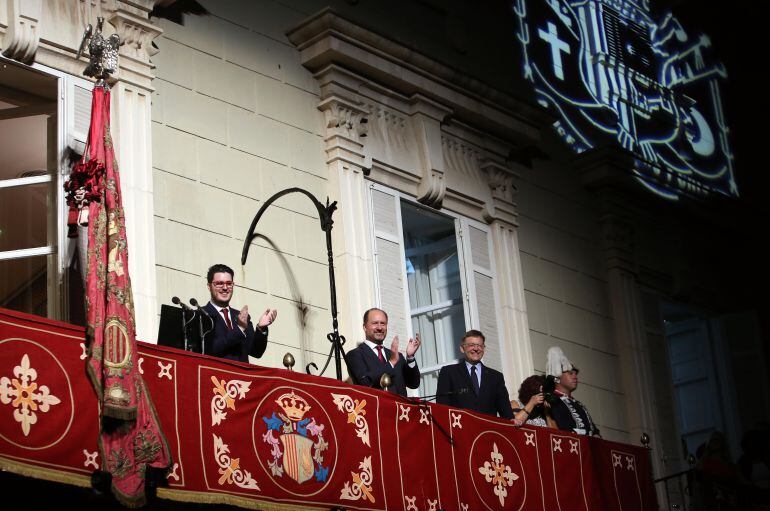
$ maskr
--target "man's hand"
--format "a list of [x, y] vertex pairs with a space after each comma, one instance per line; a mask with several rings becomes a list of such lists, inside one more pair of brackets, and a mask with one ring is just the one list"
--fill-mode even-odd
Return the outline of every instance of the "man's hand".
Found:
[[415, 354], [419, 348], [421, 343], [419, 333], [417, 333], [414, 339], [410, 339], [407, 346], [406, 351], [406, 357], [410, 359], [414, 357]]
[[260, 318], [258, 324], [258, 328], [262, 329], [272, 324], [275, 320], [277, 316], [277, 310], [267, 308]]
[[244, 305], [240, 311], [237, 318], [237, 323], [241, 328], [245, 330], [248, 324], [248, 306]]
[[391, 353], [389, 360], [391, 366], [395, 367], [399, 360], [399, 340], [398, 336], [394, 336], [393, 340], [390, 347]]

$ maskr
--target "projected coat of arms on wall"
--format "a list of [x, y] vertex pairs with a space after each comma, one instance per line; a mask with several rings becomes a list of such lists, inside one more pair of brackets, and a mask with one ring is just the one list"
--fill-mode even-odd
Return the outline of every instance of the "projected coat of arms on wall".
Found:
[[728, 131], [722, 107], [719, 84], [727, 75], [724, 66], [713, 59], [711, 43], [707, 36], [690, 37], [676, 18], [670, 13], [655, 21], [648, 0], [515, 0], [514, 9], [519, 21], [517, 37], [523, 51], [523, 75], [532, 83], [538, 103], [558, 116], [554, 126], [560, 137], [575, 151], [580, 153], [596, 147], [615, 143], [634, 155], [634, 177], [645, 187], [665, 198], [675, 200], [684, 195], [703, 197], [715, 193], [737, 197], [738, 189], [733, 175], [732, 156], [728, 142]]

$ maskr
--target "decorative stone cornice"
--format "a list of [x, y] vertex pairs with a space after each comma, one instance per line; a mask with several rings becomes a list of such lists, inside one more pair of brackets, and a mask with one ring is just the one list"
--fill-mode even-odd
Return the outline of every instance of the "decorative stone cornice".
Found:
[[370, 113], [368, 125], [369, 127], [369, 136], [374, 140], [380, 141], [384, 145], [399, 151], [403, 151], [407, 150], [409, 133], [408, 126], [408, 119], [398, 111], [389, 108], [379, 103], [373, 102], [367, 102], [366, 107]]
[[49, 2], [41, 0], [3, 0], [0, 5], [6, 8], [8, 26], [3, 36], [0, 31], [2, 53], [6, 57], [29, 64], [36, 62], [77, 76], [81, 75], [88, 62], [86, 54], [79, 60], [75, 59], [85, 29], [88, 24], [95, 26], [99, 17], [103, 17], [109, 23], [105, 25], [103, 34], [106, 38], [114, 32], [121, 38], [119, 69], [110, 81], [122, 81], [150, 90], [153, 77], [150, 58], [156, 51], [152, 46], [152, 40], [163, 32], [148, 18], [155, 4], [167, 0], [60, 0]]
[[621, 189], [630, 192], [636, 192], [639, 188], [633, 177], [633, 156], [625, 150], [612, 146], [594, 148], [577, 155], [574, 159], [576, 169], [581, 173], [583, 184], [591, 190], [602, 190], [610, 188], [620, 191]]
[[2, 41], [2, 56], [28, 64], [34, 62], [40, 39], [39, 25], [42, 17], [42, 0], [6, 0], [8, 25], [5, 35]]
[[441, 207], [446, 191], [446, 182], [444, 178], [445, 168], [444, 158], [441, 141], [441, 123], [452, 112], [440, 104], [416, 93], [410, 100], [411, 105], [410, 112], [412, 119], [421, 168], [421, 177], [417, 192], [417, 201], [437, 209]]
[[492, 133], [504, 140], [525, 146], [530, 145], [539, 138], [539, 119], [543, 118], [542, 111], [533, 105], [518, 100], [408, 47], [371, 31], [342, 17], [327, 7], [287, 32], [287, 37], [299, 49], [302, 64], [314, 73], [337, 63], [359, 76], [388, 88], [405, 97], [412, 97], [417, 94], [440, 103], [452, 111], [452, 116], [483, 131]]

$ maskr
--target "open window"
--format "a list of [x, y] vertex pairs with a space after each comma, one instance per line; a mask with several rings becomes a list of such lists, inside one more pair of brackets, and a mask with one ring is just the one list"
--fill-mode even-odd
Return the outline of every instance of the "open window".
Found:
[[0, 307], [83, 324], [82, 287], [72, 273], [74, 244], [66, 238], [66, 206], [63, 202], [63, 183], [69, 172], [69, 158], [82, 151], [87, 135], [90, 113], [90, 85], [88, 81], [40, 66], [30, 67], [0, 57], [0, 190]]
[[449, 213], [428, 208], [395, 191], [379, 185], [370, 185], [376, 284], [379, 306], [389, 314], [389, 338], [397, 335], [404, 341], [419, 331], [423, 344], [416, 356], [422, 377], [419, 393], [424, 396], [435, 393], [439, 369], [445, 365], [455, 362], [460, 356], [457, 344], [468, 329], [479, 329], [485, 334], [487, 348], [483, 363], [498, 370], [501, 366], [497, 300], [490, 233], [486, 225]]

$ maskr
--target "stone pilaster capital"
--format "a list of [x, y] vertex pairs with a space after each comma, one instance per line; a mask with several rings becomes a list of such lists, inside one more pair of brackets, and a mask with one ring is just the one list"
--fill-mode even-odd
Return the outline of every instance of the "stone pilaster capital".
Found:
[[602, 238], [602, 246], [606, 265], [608, 269], [618, 268], [634, 274], [637, 274], [637, 268], [635, 252], [635, 230], [633, 226], [630, 222], [615, 214], [605, 214], [600, 219]]
[[334, 137], [342, 137], [359, 143], [363, 146], [364, 139], [367, 137], [368, 129], [368, 110], [361, 104], [350, 99], [335, 95], [333, 95], [321, 100], [317, 107], [324, 113], [327, 138]]
[[491, 195], [490, 199], [486, 202], [483, 214], [486, 221], [491, 223], [496, 219], [513, 225], [517, 224], [516, 218], [518, 214], [515, 199], [518, 189], [515, 182], [519, 175], [507, 165], [488, 158], [480, 161], [480, 168], [487, 181]]
[[149, 0], [131, 1], [117, 0], [108, 21], [113, 26], [121, 41], [118, 80], [125, 81], [150, 89], [150, 83], [154, 77], [151, 71], [153, 66], [149, 59], [159, 51], [152, 46], [152, 41], [164, 31], [149, 20], [149, 15], [154, 5], [159, 2]]

